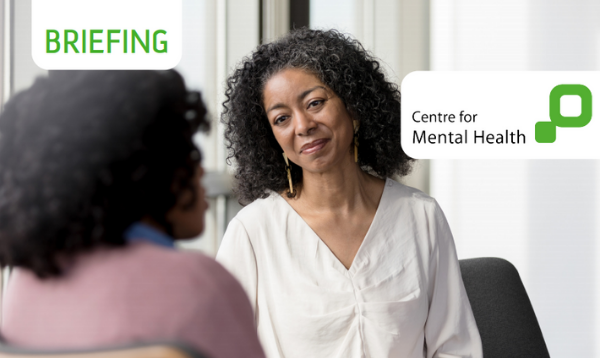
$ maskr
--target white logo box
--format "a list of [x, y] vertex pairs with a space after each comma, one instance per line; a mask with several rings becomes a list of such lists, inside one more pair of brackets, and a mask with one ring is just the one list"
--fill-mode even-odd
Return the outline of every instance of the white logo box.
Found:
[[[401, 108], [401, 145], [408, 155], [418, 159], [600, 159], [600, 72], [573, 71], [569, 72], [453, 72], [417, 71], [406, 75], [401, 86], [402, 99]], [[591, 93], [591, 121], [582, 128], [556, 127], [556, 140], [552, 143], [536, 142], [536, 122], [552, 122], [550, 116], [550, 93], [557, 85], [571, 85], [584, 85]], [[577, 96], [565, 95], [560, 98], [560, 112], [562, 116], [575, 118], [581, 114], [582, 99]], [[442, 114], [442, 121], [422, 122], [421, 114]], [[454, 123], [450, 122], [449, 114], [455, 114]], [[422, 133], [433, 141], [423, 139]], [[467, 122], [467, 114], [471, 115], [471, 121]], [[462, 110], [463, 122], [459, 119]], [[448, 114], [444, 123], [443, 114]]]

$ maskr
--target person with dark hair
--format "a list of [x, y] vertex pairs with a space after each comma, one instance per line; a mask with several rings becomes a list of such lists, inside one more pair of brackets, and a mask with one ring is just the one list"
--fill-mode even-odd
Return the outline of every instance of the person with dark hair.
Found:
[[264, 357], [254, 328], [251, 307], [241, 286], [228, 272], [212, 259], [201, 254], [174, 250], [174, 241], [197, 237], [203, 231], [206, 202], [200, 180], [203, 174], [200, 153], [192, 140], [197, 129], [207, 129], [206, 112], [199, 93], [187, 91], [180, 75], [172, 71], [57, 71], [37, 80], [30, 88], [17, 94], [9, 101], [0, 117], [0, 265], [14, 267], [3, 302], [1, 335], [9, 344], [46, 349], [93, 348], [143, 341], [170, 340], [184, 342], [213, 358]]
[[325, 31], [302, 28], [276, 41], [262, 45], [243, 61], [228, 79], [222, 118], [231, 159], [235, 160], [236, 191], [242, 204], [247, 204], [230, 223], [216, 258], [239, 279], [249, 296], [254, 309], [258, 334], [268, 357], [482, 357], [481, 341], [461, 277], [453, 239], [446, 220], [436, 201], [419, 191], [396, 182], [388, 177], [407, 175], [413, 162], [400, 146], [400, 94], [396, 85], [386, 79], [378, 61], [355, 40], [334, 30]]

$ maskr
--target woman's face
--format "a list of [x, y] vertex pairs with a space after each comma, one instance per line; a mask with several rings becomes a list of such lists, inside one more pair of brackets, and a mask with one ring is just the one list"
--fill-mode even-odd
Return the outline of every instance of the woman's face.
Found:
[[205, 199], [205, 190], [201, 183], [201, 179], [204, 173], [204, 171], [201, 166], [198, 166], [193, 180], [196, 194], [196, 199], [192, 207], [188, 206], [193, 196], [192, 192], [188, 190], [182, 192], [178, 199], [177, 203], [167, 214], [166, 220], [172, 225], [173, 235], [175, 239], [181, 239], [194, 238], [198, 236], [203, 232], [204, 226], [204, 215], [208, 205]]
[[271, 77], [266, 84], [263, 93], [263, 104], [270, 124], [276, 139], [287, 156], [291, 161], [310, 172], [324, 172], [347, 160], [353, 161], [353, 155], [350, 149], [353, 138], [353, 126], [352, 119], [341, 99], [314, 75], [299, 69], [285, 69]]

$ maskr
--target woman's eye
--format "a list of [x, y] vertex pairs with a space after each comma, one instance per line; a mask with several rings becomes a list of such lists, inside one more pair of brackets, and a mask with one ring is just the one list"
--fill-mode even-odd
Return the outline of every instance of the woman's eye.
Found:
[[323, 103], [325, 101], [321, 100], [314, 100], [316, 101], [311, 101], [308, 106], [309, 108], [318, 106], [319, 105]]
[[287, 116], [280, 116], [275, 119], [274, 124], [279, 124], [286, 120], [289, 117]]

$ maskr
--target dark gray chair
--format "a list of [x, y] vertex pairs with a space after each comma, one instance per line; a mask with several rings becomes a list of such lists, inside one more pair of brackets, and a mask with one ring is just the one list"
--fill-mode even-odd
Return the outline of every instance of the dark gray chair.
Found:
[[144, 343], [108, 348], [84, 350], [56, 350], [52, 351], [20, 348], [0, 343], [0, 358], [208, 358], [208, 357], [182, 343], [168, 343]]
[[546, 358], [550, 356], [531, 303], [516, 269], [511, 263], [503, 259], [495, 258], [477, 258], [460, 260], [460, 268], [465, 287], [482, 340], [484, 358]]

